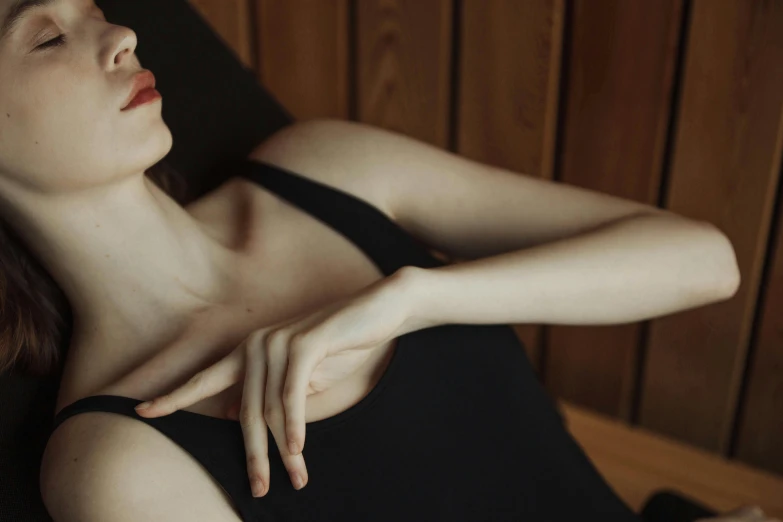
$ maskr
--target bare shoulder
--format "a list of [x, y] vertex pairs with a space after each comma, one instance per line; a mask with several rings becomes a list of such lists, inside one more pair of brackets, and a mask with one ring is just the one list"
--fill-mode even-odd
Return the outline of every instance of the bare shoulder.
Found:
[[282, 128], [258, 145], [248, 157], [277, 166], [362, 199], [376, 207], [389, 217], [394, 217], [390, 205], [390, 178], [381, 175], [377, 169], [370, 168], [374, 154], [380, 151], [377, 140], [387, 132], [360, 123], [338, 119], [322, 118], [296, 122]]
[[240, 518], [233, 509], [230, 498], [192, 456], [148, 425], [120, 415], [106, 412], [88, 412], [69, 418], [52, 434], [44, 453], [40, 473], [40, 488], [45, 507], [55, 522], [96, 522], [100, 521], [127, 522], [142, 520], [239, 522]]

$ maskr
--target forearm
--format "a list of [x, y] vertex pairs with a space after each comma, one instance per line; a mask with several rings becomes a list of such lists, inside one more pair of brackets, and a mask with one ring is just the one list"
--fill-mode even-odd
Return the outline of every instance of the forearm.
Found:
[[645, 215], [631, 217], [579, 235], [554, 242], [495, 256], [427, 269], [411, 267], [407, 283], [410, 305], [411, 323], [432, 326], [443, 324], [504, 324], [537, 323], [573, 325], [597, 325], [633, 322], [672, 313], [726, 299], [735, 293], [740, 278], [732, 245], [719, 230], [694, 221], [667, 216]]

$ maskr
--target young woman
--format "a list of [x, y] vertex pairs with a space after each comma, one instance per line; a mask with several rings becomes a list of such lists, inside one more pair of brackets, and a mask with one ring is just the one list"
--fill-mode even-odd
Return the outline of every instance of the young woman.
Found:
[[[349, 122], [318, 120], [290, 125], [261, 144], [247, 160], [228, 167], [227, 183], [185, 207], [147, 175], [170, 150], [173, 138], [161, 115], [162, 100], [135, 55], [136, 35], [131, 29], [111, 24], [91, 1], [23, 2], [0, 0], [0, 23], [15, 14], [0, 39], [0, 213], [5, 241], [0, 246], [1, 367], [17, 365], [39, 372], [64, 364], [54, 426], [41, 467], [41, 493], [55, 522], [127, 521], [446, 520], [635, 520], [639, 518], [612, 491], [565, 429], [558, 412], [537, 380], [509, 323], [608, 324], [642, 320], [730, 298], [740, 281], [731, 244], [717, 228], [635, 202], [489, 167], [391, 132]], [[58, 361], [57, 346], [68, 327], [71, 333], [65, 361]], [[448, 264], [430, 252], [442, 251], [462, 261]], [[159, 397], [146, 415], [133, 407]], [[764, 519], [748, 510], [747, 521]]]

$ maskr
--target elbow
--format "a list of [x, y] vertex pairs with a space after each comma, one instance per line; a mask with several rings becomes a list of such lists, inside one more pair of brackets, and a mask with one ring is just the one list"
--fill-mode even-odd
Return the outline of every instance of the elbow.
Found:
[[705, 270], [706, 273], [712, 273], [712, 290], [720, 300], [726, 300], [736, 295], [741, 284], [741, 273], [734, 248], [730, 240], [724, 232], [710, 223], [705, 223], [709, 231], [709, 246], [703, 252], [709, 252], [709, 262], [711, 270]]
[[724, 276], [718, 286], [719, 297], [720, 296], [722, 300], [727, 300], [735, 296], [739, 289], [741, 282], [741, 277], [738, 269], [729, 274]]

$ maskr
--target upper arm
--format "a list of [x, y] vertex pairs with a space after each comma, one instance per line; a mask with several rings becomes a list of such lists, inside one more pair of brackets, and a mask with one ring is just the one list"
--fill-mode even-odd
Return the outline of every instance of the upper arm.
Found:
[[148, 425], [110, 413], [85, 413], [63, 423], [53, 435], [48, 444], [43, 457], [40, 478], [40, 486], [43, 502], [54, 522], [137, 522], [141, 520], [154, 520], [164, 522], [236, 522], [240, 520], [219, 487], [204, 480], [203, 473], [199, 473], [195, 462], [183, 467], [176, 453], [185, 451]]
[[640, 213], [674, 214], [657, 207], [564, 183], [544, 179], [488, 165], [401, 134], [370, 126], [353, 124], [354, 130], [350, 139], [353, 149], [369, 153], [349, 156], [345, 159], [363, 172], [371, 172], [389, 193], [387, 204], [396, 221], [404, 228], [424, 242], [453, 257], [465, 259], [477, 259], [555, 241]]
[[371, 202], [419, 240], [438, 251], [458, 259], [476, 259], [539, 245], [572, 236], [636, 214], [647, 213], [677, 216], [672, 212], [650, 205], [565, 183], [543, 179], [478, 162], [400, 133], [361, 123], [327, 118], [298, 122], [278, 132], [253, 152], [256, 157], [348, 191]]
[[[289, 142], [300, 143], [308, 153], [294, 152], [297, 146], [271, 146], [271, 157], [300, 162], [305, 169], [314, 151], [322, 164], [348, 171], [375, 202], [407, 231], [435, 249], [456, 258], [473, 259], [499, 254], [565, 238], [635, 214], [644, 213], [674, 214], [654, 206], [559, 182], [542, 179], [478, 162], [400, 133], [356, 122], [322, 119], [303, 122], [287, 130]], [[269, 147], [261, 153], [269, 154]]]
[[356, 125], [348, 121], [322, 118], [295, 122], [279, 130], [259, 144], [250, 154], [249, 158], [272, 164], [354, 196], [370, 204], [388, 216], [393, 217], [388, 203], [391, 195], [389, 189], [394, 180], [385, 179], [374, 170], [365, 168], [366, 162], [362, 159], [376, 157], [376, 153], [371, 142], [359, 143], [356, 139]]

